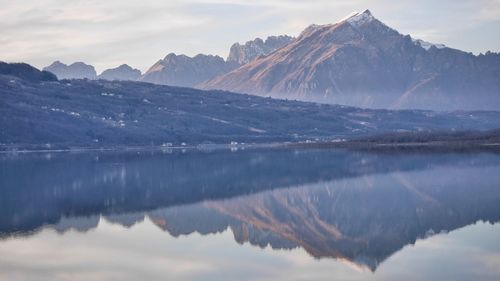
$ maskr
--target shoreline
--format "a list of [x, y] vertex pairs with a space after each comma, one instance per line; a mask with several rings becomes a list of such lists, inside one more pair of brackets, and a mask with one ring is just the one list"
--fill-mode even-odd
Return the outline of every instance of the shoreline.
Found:
[[288, 142], [266, 143], [236, 144], [208, 144], [177, 146], [125, 146], [103, 147], [64, 147], [51, 149], [49, 148], [42, 148], [38, 149], [34, 148], [0, 148], [0, 154], [7, 154], [48, 153], [58, 153], [111, 152], [130, 152], [153, 151], [167, 152], [192, 150], [203, 151], [232, 150], [231, 151], [250, 149], [280, 148], [291, 149], [340, 149], [381, 151], [386, 150], [423, 150], [446, 151], [450, 150], [471, 151], [481, 150], [488, 151], [500, 151], [500, 142], [496, 141], [492, 142], [478, 141], [440, 141], [418, 142], [385, 142], [354, 140], [348, 140], [344, 141], [327, 141], [305, 142]]

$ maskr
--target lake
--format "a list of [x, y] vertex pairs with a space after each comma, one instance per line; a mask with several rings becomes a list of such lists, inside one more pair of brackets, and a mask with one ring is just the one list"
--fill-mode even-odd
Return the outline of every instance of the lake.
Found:
[[333, 280], [500, 280], [500, 153], [460, 152], [393, 151], [377, 152], [334, 149], [241, 149], [237, 151], [221, 150], [208, 151], [186, 150], [108, 152], [0, 154], [0, 280]]

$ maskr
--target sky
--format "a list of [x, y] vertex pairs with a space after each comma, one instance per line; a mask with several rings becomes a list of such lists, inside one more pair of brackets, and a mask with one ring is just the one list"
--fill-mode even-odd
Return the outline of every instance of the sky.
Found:
[[350, 0], [162, 0], [0, 0], [0, 60], [10, 62], [27, 62], [41, 69], [57, 59], [68, 64], [78, 60], [94, 65], [99, 73], [105, 69], [115, 67], [125, 63], [144, 71], [157, 61], [170, 53], [185, 54], [191, 56], [201, 53], [218, 55], [226, 58], [231, 45], [236, 42], [243, 43], [254, 38], [285, 34], [296, 36], [308, 25], [334, 23], [354, 12], [369, 9], [375, 17], [403, 34], [409, 34], [413, 37], [478, 54], [489, 50], [500, 52], [500, 0]]

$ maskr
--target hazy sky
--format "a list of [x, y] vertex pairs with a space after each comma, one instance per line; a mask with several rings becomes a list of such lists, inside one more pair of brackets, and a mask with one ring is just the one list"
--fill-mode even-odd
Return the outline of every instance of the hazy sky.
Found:
[[253, 1], [233, 0], [104, 0], [0, 0], [0, 60], [12, 62], [21, 60], [42, 68], [57, 59], [65, 63], [81, 61], [94, 65], [98, 71], [125, 63], [144, 71], [155, 62], [171, 52], [193, 55], [200, 53], [216, 54], [225, 58], [232, 43], [270, 35], [288, 34], [295, 36], [311, 23], [322, 24], [335, 22], [354, 11], [371, 10], [375, 17], [404, 34], [471, 52], [500, 51], [500, 0], [378, 0], [257, 0]]

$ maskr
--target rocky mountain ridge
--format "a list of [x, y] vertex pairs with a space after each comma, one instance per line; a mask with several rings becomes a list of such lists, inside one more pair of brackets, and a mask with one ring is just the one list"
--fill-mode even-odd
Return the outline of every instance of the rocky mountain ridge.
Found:
[[69, 65], [63, 63], [59, 61], [55, 61], [50, 65], [42, 69], [46, 71], [50, 72], [56, 75], [58, 79], [97, 79], [97, 74], [94, 67], [91, 65], [86, 64], [82, 62], [76, 62]]
[[238, 43], [232, 44], [227, 60], [229, 62], [233, 61], [238, 63], [239, 65], [243, 65], [252, 61], [260, 56], [265, 56], [286, 45], [291, 42], [294, 38], [290, 36], [284, 35], [279, 36], [270, 36], [266, 39], [257, 38], [242, 45]]
[[193, 57], [171, 53], [164, 58], [156, 63], [142, 76], [141, 81], [165, 85], [192, 87], [219, 76], [227, 73], [261, 56], [267, 55], [289, 43], [294, 38], [284, 35], [282, 36], [271, 36], [264, 40], [257, 38], [242, 45], [236, 43], [231, 46], [229, 55], [226, 61], [218, 56], [199, 54]]
[[118, 67], [110, 69], [108, 69], [102, 72], [98, 77], [98, 79], [110, 80], [111, 81], [115, 80], [126, 81], [136, 81], [140, 78], [142, 74], [140, 70], [136, 69], [133, 68], [126, 64], [123, 64]]
[[92, 66], [81, 63], [75, 63], [67, 65], [57, 61], [43, 69], [53, 73], [61, 79], [95, 79], [131, 81], [142, 81], [156, 84], [176, 86], [193, 87], [203, 82], [227, 73], [260, 56], [264, 56], [289, 43], [293, 38], [289, 36], [284, 35], [280, 36], [271, 36], [264, 40], [257, 38], [242, 45], [238, 43], [232, 44], [227, 61], [218, 56], [201, 54], [191, 57], [185, 55], [172, 53], [168, 54], [165, 58], [158, 61], [143, 74], [138, 70], [124, 64], [119, 67], [105, 70], [100, 75], [96, 75], [95, 70]]
[[440, 110], [475, 109], [494, 110], [500, 108], [500, 54], [489, 53], [477, 56], [441, 45], [414, 39], [407, 35], [402, 35], [377, 19], [367, 10], [361, 13], [357, 13], [335, 24], [321, 25], [313, 25], [307, 28], [292, 42], [268, 56], [259, 58], [227, 74], [220, 76], [199, 86], [205, 89], [220, 89], [281, 98], [294, 99], [376, 108], [414, 108]]
[[220, 75], [227, 73], [235, 69], [239, 66], [236, 62], [227, 62], [222, 58], [218, 56], [200, 54], [193, 57], [189, 57], [185, 55], [177, 55], [173, 53], [169, 53], [164, 59], [160, 60], [156, 63], [141, 77], [141, 81], [164, 85], [191, 87]]
[[[138, 79], [136, 71], [125, 78], [101, 75], [97, 78], [105, 79], [136, 80], [157, 84], [223, 90], [287, 99], [292, 99], [370, 108], [448, 110], [498, 110], [500, 106], [500, 54], [488, 52], [476, 56], [441, 44], [431, 43], [402, 34], [383, 23], [366, 10], [352, 15], [334, 24], [308, 26], [297, 38], [286, 36], [272, 36], [264, 40], [258, 38], [244, 44], [234, 43], [226, 61], [222, 57], [202, 54], [192, 57], [171, 53], [156, 63]], [[56, 61], [52, 66], [45, 68], [62, 78], [95, 78], [94, 74], [68, 76], [62, 71], [58, 74], [62, 64]]]

